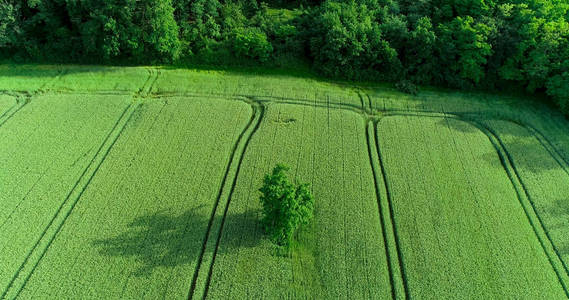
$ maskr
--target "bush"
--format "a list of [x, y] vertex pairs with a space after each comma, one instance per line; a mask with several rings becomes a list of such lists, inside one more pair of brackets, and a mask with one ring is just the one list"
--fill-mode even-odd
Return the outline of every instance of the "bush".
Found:
[[395, 84], [396, 89], [404, 93], [413, 95], [417, 95], [419, 91], [418, 87], [412, 82], [408, 80], [402, 80]]
[[547, 94], [552, 97], [557, 104], [565, 114], [569, 116], [569, 72], [566, 72], [561, 75], [557, 75], [550, 78], [547, 84]]
[[238, 57], [245, 57], [254, 59], [258, 59], [261, 61], [266, 61], [272, 53], [273, 49], [272, 45], [267, 39], [267, 35], [258, 28], [252, 27], [254, 28], [247, 28], [241, 29], [236, 32], [234, 41], [233, 46], [235, 53]]
[[264, 179], [264, 184], [260, 191], [262, 195], [260, 198], [263, 208], [263, 215], [262, 223], [266, 232], [275, 243], [280, 246], [289, 247], [295, 232], [301, 225], [306, 224], [313, 218], [313, 206], [314, 200], [308, 188], [308, 184], [302, 184], [295, 186], [290, 182], [286, 174], [289, 168], [283, 165], [279, 164], [273, 169], [272, 174], [267, 174]]

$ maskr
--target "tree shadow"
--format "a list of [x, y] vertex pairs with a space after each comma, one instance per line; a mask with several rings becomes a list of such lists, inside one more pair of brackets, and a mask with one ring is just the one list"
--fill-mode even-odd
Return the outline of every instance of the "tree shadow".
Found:
[[569, 243], [562, 243], [557, 247], [557, 251], [559, 252], [559, 255], [564, 256], [569, 255]]
[[553, 216], [560, 217], [567, 217], [568, 222], [569, 224], [569, 198], [565, 199], [558, 199], [554, 201], [552, 206], [546, 208], [547, 213], [548, 213]]
[[0, 70], [2, 70], [3, 76], [9, 77], [40, 78], [45, 77], [52, 78], [63, 72], [63, 75], [70, 75], [80, 73], [109, 73], [122, 72], [123, 68], [127, 67], [136, 68], [140, 68], [136, 66], [104, 65], [74, 64], [68, 64], [50, 63], [44, 64], [26, 63], [22, 64], [12, 63], [8, 63], [1, 66]]
[[234, 213], [228, 212], [225, 222], [220, 244], [218, 251], [218, 254], [222, 254], [229, 253], [237, 249], [244, 248], [253, 248], [258, 246], [265, 237], [264, 236], [261, 229], [260, 218], [258, 215], [258, 211], [254, 210], [249, 210], [248, 212]]
[[[196, 211], [207, 205], [202, 205], [198, 207], [179, 214], [164, 211], [160, 211], [135, 218], [118, 235], [93, 241], [92, 244], [97, 247], [100, 254], [106, 256], [133, 258], [139, 265], [132, 275], [142, 277], [151, 275], [156, 268], [170, 268], [197, 261], [203, 246], [209, 221], [209, 215], [201, 214]], [[223, 247], [224, 251], [233, 251], [237, 247], [255, 247], [260, 239], [256, 236], [243, 234], [240, 244], [228, 243]], [[229, 214], [226, 219], [234, 226], [238, 226], [245, 222], [255, 222], [243, 214]]]
[[479, 129], [465, 121], [459, 120], [457, 120], [453, 118], [439, 118], [441, 119], [437, 122], [437, 126], [440, 126], [447, 127], [452, 131], [456, 131], [464, 133], [475, 133], [480, 131]]
[[[510, 143], [506, 145], [506, 150], [510, 156], [516, 168], [521, 172], [523, 177], [523, 172], [529, 172], [535, 174], [537, 174], [553, 170], [563, 170], [562, 166], [558, 164], [542, 146], [538, 144], [521, 142], [514, 144]], [[486, 153], [482, 156], [482, 160], [487, 162], [493, 166], [499, 168], [503, 167], [498, 155], [495, 151]]]
[[[530, 131], [521, 125], [511, 121], [495, 119], [482, 119], [475, 120], [491, 130], [499, 139], [498, 143], [503, 143], [506, 153], [503, 153], [506, 159], [509, 155], [517, 168], [521, 171], [528, 171], [532, 173], [540, 173], [551, 170], [564, 169], [551, 155], [548, 151]], [[449, 122], [449, 127], [457, 131], [469, 133], [472, 132], [482, 132], [480, 129], [466, 122], [456, 121], [454, 122]], [[490, 151], [482, 155], [481, 160], [484, 161], [497, 168], [503, 167], [499, 157], [496, 151]], [[487, 133], [488, 136], [493, 133]]]

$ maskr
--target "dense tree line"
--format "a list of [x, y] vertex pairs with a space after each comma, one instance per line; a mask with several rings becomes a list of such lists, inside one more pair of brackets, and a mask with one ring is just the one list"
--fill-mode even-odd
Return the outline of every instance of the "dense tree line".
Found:
[[351, 79], [402, 81], [418, 84], [431, 84], [462, 88], [499, 88], [506, 85], [516, 85], [526, 88], [529, 92], [544, 91], [554, 99], [564, 111], [569, 113], [569, 3], [564, 0], [273, 0], [266, 3], [255, 0], [0, 0], [0, 54], [6, 58], [51, 61], [64, 57], [66, 61], [100, 63], [126, 61], [136, 63], [168, 63], [180, 60], [190, 60], [208, 63], [234, 62], [236, 58], [265, 62], [279, 61], [284, 57], [309, 58], [317, 70], [326, 75]]

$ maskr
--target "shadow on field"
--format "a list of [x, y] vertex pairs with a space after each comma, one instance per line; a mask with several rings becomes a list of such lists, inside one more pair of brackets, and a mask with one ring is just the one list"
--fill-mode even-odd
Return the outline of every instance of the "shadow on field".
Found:
[[440, 118], [440, 119], [437, 123], [437, 125], [450, 128], [448, 129], [452, 131], [457, 131], [465, 133], [474, 133], [479, 131], [477, 128], [470, 124], [465, 121], [458, 120], [451, 118]]
[[[134, 271], [133, 276], [144, 276], [151, 275], [156, 268], [172, 268], [177, 266], [196, 262], [201, 250], [210, 217], [195, 212], [207, 205], [203, 205], [196, 208], [177, 215], [167, 212], [161, 211], [136, 218], [125, 228], [123, 232], [115, 236], [94, 241], [93, 245], [98, 248], [100, 255], [130, 258], [136, 260], [138, 268]], [[259, 241], [258, 237], [246, 232], [238, 237], [229, 236], [228, 241], [222, 241], [223, 245], [218, 253], [225, 251], [232, 251], [239, 247], [255, 247]], [[249, 227], [258, 221], [245, 214], [227, 215], [225, 229], [232, 225], [236, 228]], [[238, 244], [234, 238], [239, 238]]]
[[[528, 141], [521, 138], [515, 143], [509, 143], [505, 145], [508, 152], [511, 156], [515, 165], [520, 171], [524, 170], [536, 174], [556, 169], [563, 170], [562, 166], [558, 164], [542, 146], [535, 141]], [[502, 165], [496, 153], [494, 151], [483, 156], [483, 159], [492, 165], [498, 168], [502, 168]]]
[[569, 223], [569, 198], [566, 199], [559, 199], [555, 201], [554, 202], [552, 206], [547, 209], [547, 212], [552, 215], [558, 217], [566, 217]]
[[259, 245], [262, 239], [264, 238], [260, 222], [260, 218], [255, 210], [247, 212], [235, 214], [228, 213], [225, 222], [221, 243], [219, 249], [219, 253], [223, 253], [230, 252], [236, 249], [243, 248], [253, 248]]
[[[499, 137], [505, 145], [505, 149], [512, 158], [516, 167], [535, 173], [563, 168], [552, 158], [547, 149], [543, 147], [531, 132], [517, 124], [507, 121], [498, 121], [490, 119], [480, 119], [479, 121], [498, 133]], [[474, 126], [465, 122], [456, 120], [448, 119], [448, 127], [452, 130], [466, 133], [483, 132]], [[491, 151], [482, 156], [483, 161], [487, 162], [494, 167], [499, 168], [503, 168], [498, 155], [495, 151]], [[446, 124], [446, 120], [440, 120], [438, 124], [441, 125]]]

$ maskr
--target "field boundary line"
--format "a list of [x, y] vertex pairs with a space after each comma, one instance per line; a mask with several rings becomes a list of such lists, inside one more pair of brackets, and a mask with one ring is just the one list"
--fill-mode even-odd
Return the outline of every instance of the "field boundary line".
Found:
[[0, 117], [0, 127], [10, 119], [26, 105], [30, 102], [32, 97], [35, 96], [46, 93], [46, 88], [50, 85], [57, 81], [62, 76], [68, 72], [64, 68], [58, 72], [58, 74], [52, 78], [41, 85], [37, 90], [29, 91], [20, 91], [4, 90], [0, 91], [1, 94], [12, 96], [16, 98], [16, 103], [7, 111], [3, 113]]
[[[188, 295], [188, 299], [202, 299], [206, 297], [208, 292], [216, 256], [218, 251], [227, 214], [244, 157], [249, 144], [253, 136], [259, 128], [264, 116], [265, 107], [260, 103], [248, 101], [252, 108], [253, 112], [249, 121], [239, 136], [234, 144], [218, 194], [216, 202], [212, 210], [205, 237], [193, 277]], [[228, 196], [223, 196], [229, 188]]]
[[68, 69], [61, 69], [58, 73], [58, 74], [54, 76], [54, 77], [47, 81], [43, 84], [35, 91], [34, 90], [34, 94], [42, 94], [48, 91], [49, 90], [49, 86], [53, 84], [57, 81], [63, 76], [68, 73]]
[[[396, 252], [393, 256], [391, 251], [396, 250], [395, 245], [396, 242], [393, 236], [393, 232], [390, 232], [389, 239], [386, 231], [391, 228], [388, 224], [388, 219], [391, 219], [389, 212], [384, 206], [386, 206], [382, 199], [380, 185], [378, 177], [378, 173], [376, 164], [379, 159], [373, 155], [372, 145], [375, 145], [375, 139], [377, 138], [370, 135], [370, 130], [375, 135], [375, 131], [373, 128], [373, 120], [366, 120], [365, 135], [367, 147], [368, 157], [373, 176], [375, 193], [381, 225], [382, 236], [384, 241], [384, 245], [391, 288], [391, 293], [392, 299], [397, 299], [399, 291], [405, 293], [405, 289], [403, 285], [403, 278], [401, 273], [399, 257]], [[405, 294], [402, 298], [406, 298]], [[398, 279], [396, 284], [396, 278]]]
[[[519, 174], [510, 154], [500, 138], [493, 130], [478, 120], [451, 113], [444, 113], [425, 111], [409, 111], [407, 112], [396, 112], [385, 115], [385, 117], [394, 116], [407, 116], [422, 117], [445, 118], [455, 119], [469, 124], [477, 129], [485, 135], [495, 149], [503, 168], [515, 191], [519, 202], [527, 218], [529, 223], [561, 285], [567, 297], [569, 298], [569, 291], [567, 287], [569, 278], [566, 266], [561, 257], [542, 221], [535, 208], [535, 206]], [[561, 266], [564, 270], [559, 270], [557, 266]]]

